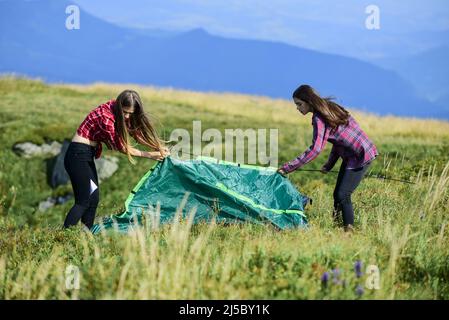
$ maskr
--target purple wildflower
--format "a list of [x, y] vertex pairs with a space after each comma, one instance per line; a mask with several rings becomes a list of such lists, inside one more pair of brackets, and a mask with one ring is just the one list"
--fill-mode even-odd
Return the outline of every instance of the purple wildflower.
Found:
[[339, 278], [340, 276], [340, 270], [336, 268], [332, 270], [333, 276], [333, 283], [336, 284], [340, 284], [341, 282]]
[[321, 281], [324, 286], [326, 286], [328, 282], [329, 278], [329, 274], [328, 272], [324, 272], [321, 278]]
[[363, 295], [364, 291], [363, 287], [360, 285], [359, 284], [356, 288], [356, 291], [355, 292], [358, 297], [361, 297]]
[[359, 278], [361, 277], [363, 273], [362, 272], [362, 267], [363, 265], [361, 261], [359, 260], [357, 260], [354, 265], [354, 269], [356, 274], [356, 277]]

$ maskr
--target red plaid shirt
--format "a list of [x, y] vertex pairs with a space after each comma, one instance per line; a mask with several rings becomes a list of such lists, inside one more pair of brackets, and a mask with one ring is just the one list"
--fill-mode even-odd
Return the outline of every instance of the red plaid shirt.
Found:
[[324, 148], [328, 140], [333, 146], [329, 158], [325, 166], [330, 171], [333, 167], [340, 156], [346, 164], [346, 169], [353, 169], [361, 167], [375, 158], [378, 154], [376, 147], [362, 130], [352, 116], [349, 117], [349, 121], [347, 125], [341, 125], [333, 132], [318, 113], [314, 113], [312, 118], [313, 132], [313, 141], [309, 149], [295, 159], [283, 165], [282, 168], [284, 172], [289, 173], [297, 169], [316, 158]]
[[[115, 100], [110, 100], [105, 103], [97, 107], [88, 114], [77, 130], [77, 134], [90, 140], [98, 142], [95, 157], [97, 159], [99, 158], [102, 152], [102, 147], [101, 142], [105, 143], [110, 150], [124, 151], [124, 146], [116, 133], [115, 126], [115, 119], [112, 108], [115, 103]], [[128, 131], [133, 137], [137, 141], [136, 135]], [[129, 131], [129, 122], [125, 121]]]

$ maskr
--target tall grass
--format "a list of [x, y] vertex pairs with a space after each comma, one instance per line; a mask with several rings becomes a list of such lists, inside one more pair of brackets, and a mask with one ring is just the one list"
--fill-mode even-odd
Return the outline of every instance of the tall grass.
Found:
[[[356, 215], [356, 232], [350, 236], [334, 225], [331, 218], [332, 192], [335, 176], [298, 172], [289, 177], [300, 191], [314, 199], [313, 205], [306, 209], [311, 224], [308, 230], [277, 231], [269, 226], [204, 224], [192, 225], [191, 217], [195, 212], [184, 212], [185, 219], [180, 218], [185, 206], [181, 202], [174, 223], [162, 226], [152, 219], [126, 235], [110, 232], [95, 237], [78, 227], [71, 230], [61, 230], [60, 225], [72, 202], [55, 207], [44, 213], [36, 211], [38, 201], [55, 192], [66, 192], [67, 186], [52, 192], [45, 183], [45, 158], [23, 160], [10, 151], [14, 142], [32, 139], [37, 143], [50, 139], [70, 137], [74, 129], [93, 105], [116, 94], [126, 85], [50, 86], [26, 79], [7, 78], [0, 80], [0, 91], [4, 97], [0, 102], [0, 142], [2, 146], [0, 163], [0, 299], [449, 299], [449, 216], [449, 163], [447, 157], [449, 132], [447, 123], [430, 120], [406, 119], [353, 113], [384, 154], [375, 162], [373, 170], [387, 175], [412, 179], [415, 185], [366, 177], [353, 196]], [[311, 133], [310, 119], [298, 117], [286, 101], [229, 94], [206, 94], [155, 88], [137, 87], [150, 108], [167, 128], [188, 127], [193, 119], [201, 118], [207, 126], [223, 129], [229, 126], [280, 128], [281, 159], [289, 160], [310, 144]], [[101, 184], [101, 205], [97, 212], [99, 216], [119, 211], [129, 191], [152, 164], [138, 158], [139, 166], [133, 167], [119, 154], [121, 168], [113, 177]], [[380, 276], [380, 289], [370, 289], [365, 285], [371, 276], [365, 272], [368, 265], [377, 265]], [[79, 290], [67, 286], [67, 281], [71, 279], [70, 265], [79, 269]], [[360, 277], [353, 271], [356, 261], [362, 261], [364, 274]], [[312, 167], [318, 167], [325, 158], [323, 154]], [[322, 277], [328, 271], [330, 279], [323, 282]], [[339, 276], [335, 278], [332, 271], [338, 269]], [[50, 109], [54, 118], [46, 117]]]
[[[346, 299], [444, 298], [448, 297], [448, 248], [449, 234], [447, 230], [448, 182], [448, 163], [441, 177], [425, 179], [416, 188], [427, 199], [423, 203], [423, 210], [432, 213], [422, 219], [415, 215], [410, 205], [404, 213], [384, 209], [376, 211], [376, 220], [364, 225], [365, 229], [351, 236], [330, 228], [321, 228], [312, 223], [310, 230], [279, 232], [272, 228], [248, 225], [227, 227], [215, 224], [192, 226], [193, 211], [187, 214], [188, 219], [179, 219], [183, 206], [182, 202], [173, 224], [164, 227], [150, 221], [141, 227], [137, 227], [127, 235], [104, 233], [95, 237], [79, 228], [69, 231], [41, 229], [22, 230], [3, 224], [0, 232], [12, 243], [2, 243], [2, 255], [0, 259], [0, 298], [7, 299], [189, 299], [217, 299], [286, 298], [303, 299], [342, 298]], [[378, 265], [381, 271], [381, 289], [367, 290], [360, 298], [354, 290], [358, 284], [365, 285], [368, 275], [358, 279], [353, 270], [353, 263], [357, 260]], [[66, 269], [70, 264], [80, 268], [80, 290], [66, 289]], [[336, 268], [340, 269], [342, 283], [323, 285], [320, 279], [323, 273]]]

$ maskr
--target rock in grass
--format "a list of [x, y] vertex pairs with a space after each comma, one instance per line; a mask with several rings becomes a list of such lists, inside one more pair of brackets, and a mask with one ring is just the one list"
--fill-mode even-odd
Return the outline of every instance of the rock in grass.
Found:
[[39, 203], [39, 208], [38, 206], [39, 211], [44, 212], [46, 211], [55, 205], [56, 201], [52, 198], [50, 197], [46, 199], [46, 200]]
[[13, 146], [13, 151], [20, 156], [28, 159], [37, 156], [55, 156], [59, 154], [62, 146], [58, 141], [54, 141], [50, 144], [44, 144], [40, 146], [29, 142], [20, 143]]
[[66, 194], [68, 195], [53, 197], [48, 197], [45, 201], [41, 201], [39, 204], [38, 209], [40, 212], [44, 212], [53, 207], [56, 205], [58, 205], [63, 204], [71, 199], [72, 199], [73, 196], [70, 194]]
[[[33, 157], [40, 156], [58, 156], [62, 151], [63, 153], [61, 159], [65, 156], [65, 150], [62, 149], [62, 144], [56, 141], [54, 141], [49, 144], [44, 144], [40, 146], [29, 142], [20, 143], [13, 146], [13, 151], [20, 156], [28, 159]], [[101, 181], [106, 179], [112, 176], [118, 168], [118, 164], [119, 160], [117, 157], [109, 156], [104, 156], [98, 159], [94, 159], [97, 170], [99, 180]], [[54, 168], [54, 162], [47, 167], [49, 176], [53, 175]], [[62, 183], [50, 183], [53, 189]], [[59, 169], [61, 171], [65, 171], [62, 164]], [[60, 174], [62, 175], [66, 174], [65, 172]], [[68, 181], [68, 178], [63, 181]]]
[[111, 156], [106, 156], [102, 157], [99, 157], [101, 158], [95, 160], [95, 164], [97, 171], [99, 180], [102, 181], [112, 176], [118, 168], [118, 165], [119, 159], [115, 157]]
[[[61, 185], [67, 184], [70, 180], [64, 166], [64, 162], [65, 154], [71, 141], [65, 140], [61, 152], [58, 156], [48, 160], [47, 165], [47, 179], [49, 184], [53, 189]], [[98, 177], [101, 182], [110, 177], [117, 171], [119, 159], [117, 157], [109, 156], [105, 156], [94, 160], [97, 171]]]

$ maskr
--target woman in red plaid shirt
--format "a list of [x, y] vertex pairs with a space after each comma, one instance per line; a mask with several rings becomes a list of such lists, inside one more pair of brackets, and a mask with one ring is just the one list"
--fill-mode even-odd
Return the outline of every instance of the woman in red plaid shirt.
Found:
[[[95, 214], [99, 201], [98, 179], [94, 159], [99, 158], [102, 152], [101, 142], [105, 143], [109, 149], [118, 151], [127, 155], [128, 159], [132, 164], [136, 163], [132, 156], [143, 157], [160, 161], [170, 153], [158, 135], [150, 120], [144, 111], [142, 102], [137, 92], [130, 90], [125, 90], [114, 100], [110, 100], [91, 111], [80, 125], [68, 148], [64, 160], [64, 165], [72, 184], [75, 199], [75, 203], [68, 213], [64, 222], [65, 228], [75, 225], [81, 220], [84, 225], [90, 229], [94, 223]], [[156, 151], [150, 152], [139, 150], [130, 145], [130, 135], [139, 143]]]
[[323, 98], [311, 87], [307, 85], [302, 85], [293, 92], [293, 98], [298, 110], [304, 115], [312, 111], [313, 141], [309, 149], [290, 162], [286, 163], [277, 171], [281, 174], [285, 175], [298, 169], [318, 156], [324, 148], [328, 141], [333, 144], [327, 163], [322, 166], [321, 173], [327, 173], [331, 170], [339, 158], [343, 158], [333, 195], [334, 201], [334, 210], [333, 216], [336, 221], [342, 213], [345, 231], [353, 231], [354, 216], [351, 195], [358, 186], [371, 163], [378, 154], [376, 147], [361, 128], [349, 112], [329, 98]]

